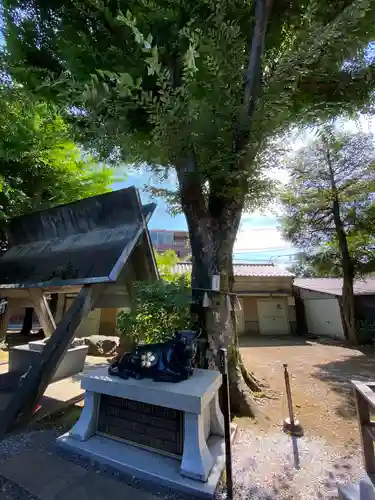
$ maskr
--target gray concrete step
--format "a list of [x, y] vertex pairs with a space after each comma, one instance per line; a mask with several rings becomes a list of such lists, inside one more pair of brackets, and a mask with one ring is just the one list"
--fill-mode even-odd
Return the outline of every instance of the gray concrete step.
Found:
[[[88, 471], [84, 468], [72, 463], [53, 453], [47, 453], [40, 451], [28, 450], [12, 456], [0, 463], [0, 475], [14, 483], [41, 500], [103, 500], [107, 499], [116, 500], [157, 500], [154, 495], [132, 487], [92, 470]], [[0, 500], [13, 500], [7, 492], [0, 493]]]

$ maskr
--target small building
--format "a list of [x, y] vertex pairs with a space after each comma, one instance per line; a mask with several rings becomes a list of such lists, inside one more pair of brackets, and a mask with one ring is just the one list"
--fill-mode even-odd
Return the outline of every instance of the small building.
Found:
[[[243, 335], [284, 335], [296, 333], [296, 319], [293, 294], [292, 295], [293, 274], [283, 268], [273, 264], [256, 264], [234, 263], [234, 290], [237, 294], [241, 304], [241, 310], [236, 312], [238, 334]], [[192, 264], [188, 262], [176, 264], [176, 271], [180, 273], [190, 273]]]
[[[342, 309], [342, 278], [301, 278], [294, 281], [294, 291], [297, 311], [302, 331], [307, 334], [325, 336], [343, 340], [347, 338]], [[359, 342], [365, 342], [375, 338], [375, 278], [370, 278], [365, 280], [355, 280], [354, 284], [355, 306], [356, 323]]]
[[186, 257], [191, 254], [191, 250], [189, 238], [189, 233], [186, 231], [180, 231], [166, 230], [157, 229], [153, 230], [150, 230], [150, 235], [152, 243], [154, 247], [157, 251], [162, 252], [167, 250], [171, 250], [175, 251], [177, 256], [182, 259]]

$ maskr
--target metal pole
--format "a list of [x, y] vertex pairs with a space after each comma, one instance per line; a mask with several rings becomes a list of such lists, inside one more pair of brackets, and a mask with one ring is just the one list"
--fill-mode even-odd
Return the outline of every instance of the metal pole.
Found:
[[230, 409], [230, 399], [228, 377], [228, 369], [227, 350], [222, 347], [219, 351], [219, 357], [220, 369], [222, 376], [223, 405], [225, 440], [226, 464], [226, 476], [227, 498], [231, 500], [233, 499], [233, 487], [232, 464], [231, 435], [231, 428], [230, 424], [231, 420]]
[[283, 364], [284, 370], [284, 376], [285, 380], [286, 392], [288, 407], [290, 422], [291, 426], [294, 427], [294, 417], [292, 399], [290, 383], [288, 370], [287, 368], [288, 364]]

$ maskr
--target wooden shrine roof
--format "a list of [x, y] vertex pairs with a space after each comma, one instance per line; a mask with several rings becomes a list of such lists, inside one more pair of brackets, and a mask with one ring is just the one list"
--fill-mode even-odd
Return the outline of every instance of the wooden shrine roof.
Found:
[[154, 259], [150, 239], [147, 232], [147, 223], [155, 209], [155, 204], [141, 205], [138, 191], [133, 187], [123, 189], [11, 219], [6, 229], [9, 247], [0, 260], [0, 289], [51, 288], [113, 282], [117, 279], [137, 244], [137, 251], [142, 247], [148, 259]]

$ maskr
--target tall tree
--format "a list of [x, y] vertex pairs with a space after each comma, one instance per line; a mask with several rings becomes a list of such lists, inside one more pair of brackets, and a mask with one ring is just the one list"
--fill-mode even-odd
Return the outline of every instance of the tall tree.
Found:
[[[374, 83], [372, 62], [366, 49], [373, 38], [375, 7], [370, 0], [344, 0], [328, 3], [322, 0], [218, 0], [175, 0], [156, 2], [152, 0], [89, 0], [81, 1], [4, 0], [6, 51], [5, 56], [7, 71], [27, 86], [64, 106], [71, 120], [76, 123], [80, 140], [87, 140], [94, 150], [130, 162], [149, 162], [157, 173], [174, 168], [178, 179], [177, 198], [187, 219], [192, 251], [192, 286], [195, 291], [210, 288], [212, 276], [219, 273], [222, 292], [233, 286], [232, 252], [242, 212], [246, 208], [257, 207], [273, 193], [262, 171], [261, 153], [266, 149], [267, 139], [290, 125], [314, 120], [317, 116], [349, 111], [369, 101]], [[239, 366], [238, 349], [233, 337], [224, 293], [214, 310], [207, 311], [206, 324], [208, 340], [207, 360], [209, 366], [215, 366], [218, 346], [228, 346], [232, 402], [235, 410], [248, 414], [250, 401]]]
[[365, 256], [373, 246], [375, 241], [375, 230], [370, 234], [365, 235], [362, 222], [372, 208], [375, 188], [375, 148], [374, 137], [370, 134], [346, 134], [336, 131], [330, 127], [323, 127], [316, 138], [306, 147], [299, 151], [291, 162], [291, 182], [281, 197], [285, 214], [282, 220], [284, 236], [310, 255], [310, 262], [319, 274], [343, 277], [343, 309], [346, 328], [349, 339], [355, 343], [357, 337], [354, 308], [353, 280], [356, 273], [361, 273], [369, 261]]

